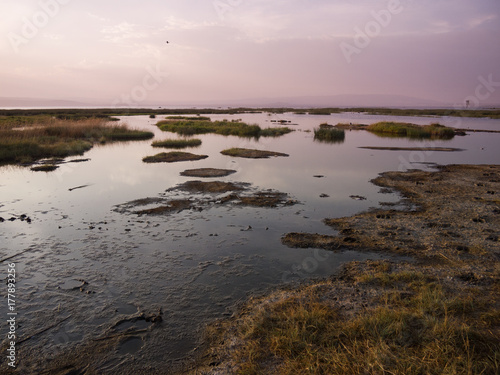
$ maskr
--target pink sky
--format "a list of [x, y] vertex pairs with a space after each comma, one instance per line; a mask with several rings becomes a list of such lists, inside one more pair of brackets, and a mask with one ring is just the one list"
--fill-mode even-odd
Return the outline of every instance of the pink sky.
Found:
[[387, 1], [309, 0], [272, 1], [254, 0], [144, 0], [140, 1], [52, 0], [3, 0], [0, 4], [0, 62], [0, 97], [24, 97], [54, 99], [74, 99], [107, 105], [132, 104], [138, 106], [150, 103], [193, 103], [233, 99], [376, 94], [410, 96], [447, 103], [463, 103], [467, 97], [480, 105], [500, 104], [500, 2], [496, 0]]

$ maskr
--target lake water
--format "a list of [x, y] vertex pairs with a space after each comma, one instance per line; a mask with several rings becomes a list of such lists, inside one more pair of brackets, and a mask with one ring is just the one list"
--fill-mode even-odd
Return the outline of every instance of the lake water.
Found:
[[[90, 161], [64, 164], [52, 173], [32, 172], [27, 168], [8, 166], [0, 168], [0, 216], [6, 219], [26, 214], [33, 220], [30, 224], [20, 220], [0, 222], [0, 255], [2, 259], [26, 251], [1, 265], [3, 275], [7, 274], [7, 263], [15, 262], [17, 272], [17, 333], [21, 340], [39, 332], [19, 346], [20, 369], [29, 369], [33, 357], [48, 358], [104, 335], [116, 322], [139, 311], [156, 312], [162, 308], [163, 322], [144, 334], [140, 334], [109, 352], [106, 369], [116, 371], [146, 364], [167, 369], [174, 361], [191, 355], [204, 324], [232, 314], [235, 305], [253, 294], [263, 293], [277, 286], [332, 275], [345, 261], [390, 258], [379, 253], [346, 251], [332, 252], [315, 249], [291, 249], [281, 244], [280, 239], [285, 233], [295, 231], [335, 234], [334, 230], [321, 223], [324, 218], [350, 215], [378, 206], [383, 202], [397, 202], [399, 196], [382, 192], [369, 181], [385, 170], [432, 169], [434, 164], [486, 163], [497, 164], [500, 159], [499, 145], [500, 134], [474, 133], [448, 141], [423, 141], [379, 137], [365, 131], [347, 131], [344, 143], [331, 144], [316, 142], [312, 130], [324, 122], [335, 124], [340, 122], [368, 124], [383, 120], [428, 124], [434, 122], [461, 128], [500, 130], [500, 120], [377, 116], [349, 113], [321, 116], [262, 113], [258, 114], [210, 115], [213, 120], [238, 119], [263, 126], [279, 126], [272, 120], [288, 120], [296, 131], [279, 138], [246, 139], [202, 134], [202, 146], [187, 151], [210, 156], [202, 161], [165, 164], [143, 164], [142, 158], [162, 151], [151, 147], [151, 140], [97, 146], [83, 156]], [[194, 178], [182, 177], [180, 171], [203, 167], [235, 169], [237, 173], [216, 180], [250, 183], [254, 190], [271, 189], [287, 193], [299, 204], [275, 208], [259, 208], [224, 205], [200, 211], [190, 210], [168, 215], [142, 216], [120, 212], [116, 206], [139, 198], [160, 197], [168, 189]], [[259, 160], [222, 156], [219, 151], [231, 147], [242, 147], [284, 152], [291, 156]], [[155, 131], [155, 141], [178, 136], [160, 131], [153, 125], [164, 117], [135, 116], [120, 118], [131, 127]], [[364, 146], [439, 146], [461, 148], [461, 152], [383, 151], [358, 148]], [[351, 200], [350, 195], [364, 196], [366, 200]]]

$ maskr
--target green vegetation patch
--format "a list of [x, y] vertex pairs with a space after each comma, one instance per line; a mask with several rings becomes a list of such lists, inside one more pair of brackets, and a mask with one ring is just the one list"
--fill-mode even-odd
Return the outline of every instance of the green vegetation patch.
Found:
[[292, 132], [293, 130], [287, 127], [281, 128], [271, 128], [263, 129], [256, 125], [251, 125], [238, 121], [219, 121], [201, 120], [195, 118], [193, 119], [159, 121], [157, 125], [162, 131], [172, 132], [187, 136], [191, 135], [213, 133], [227, 136], [252, 137], [257, 138], [261, 136], [268, 137], [274, 137], [283, 135]]
[[12, 118], [4, 117], [0, 119], [0, 164], [31, 163], [39, 159], [55, 157], [62, 158], [73, 155], [80, 155], [92, 148], [95, 143], [104, 143], [108, 141], [124, 141], [149, 139], [153, 137], [154, 133], [128, 129], [125, 125], [110, 126], [107, 119], [95, 118], [77, 121], [73, 120], [61, 120], [46, 116], [13, 116]]
[[174, 116], [170, 116], [166, 117], [166, 120], [179, 120], [206, 121], [211, 121], [210, 117], [202, 116], [185, 116], [178, 115]]
[[194, 161], [204, 159], [209, 157], [206, 155], [198, 155], [190, 153], [184, 152], [175, 151], [171, 152], [165, 153], [160, 153], [153, 156], [150, 156], [143, 158], [143, 162], [148, 163], [159, 163], [164, 162], [169, 163], [173, 162], [190, 161]]
[[338, 129], [326, 124], [322, 124], [319, 129], [314, 129], [314, 140], [327, 143], [340, 143], [344, 142], [345, 138], [345, 131], [342, 129]]
[[448, 139], [452, 139], [455, 134], [455, 130], [436, 123], [429, 125], [423, 126], [407, 123], [385, 122], [380, 122], [368, 126], [366, 130], [373, 132], [373, 133], [392, 136], [414, 138]]
[[152, 145], [153, 147], [174, 148], [178, 149], [182, 148], [193, 147], [197, 147], [201, 145], [202, 141], [199, 139], [168, 139], [166, 140], [153, 142]]

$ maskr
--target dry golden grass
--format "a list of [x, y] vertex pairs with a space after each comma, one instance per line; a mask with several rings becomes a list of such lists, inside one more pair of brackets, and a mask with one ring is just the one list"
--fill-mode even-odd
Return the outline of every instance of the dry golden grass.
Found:
[[499, 311], [491, 308], [486, 299], [469, 290], [457, 293], [442, 285], [437, 278], [424, 272], [409, 270], [392, 271], [381, 262], [381, 268], [358, 274], [353, 281], [356, 289], [375, 288], [380, 292], [368, 305], [348, 315], [331, 300], [331, 292], [337, 285], [327, 281], [322, 287], [312, 286], [279, 298], [275, 302], [252, 303], [246, 312], [241, 314], [236, 323], [228, 323], [232, 337], [224, 337], [225, 341], [239, 342], [229, 351], [231, 373], [248, 375], [253, 374], [405, 374], [496, 374], [500, 370]]

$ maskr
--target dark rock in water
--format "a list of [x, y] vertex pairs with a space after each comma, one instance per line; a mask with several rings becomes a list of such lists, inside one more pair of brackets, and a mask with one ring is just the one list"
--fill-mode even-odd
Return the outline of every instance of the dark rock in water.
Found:
[[12, 222], [16, 220], [16, 218], [12, 217], [8, 219], [8, 220]]
[[322, 175], [315, 175], [312, 177], [317, 178], [323, 178], [326, 176]]
[[321, 196], [319, 197], [323, 198], [327, 198], [330, 196], [327, 194], [323, 193], [319, 195]]
[[28, 223], [31, 223], [32, 221], [30, 217], [27, 217], [25, 221]]
[[0, 217], [0, 223], [5, 221], [6, 220], [2, 217]]
[[367, 198], [363, 196], [357, 195], [350, 195], [350, 198], [356, 200], [366, 200]]

